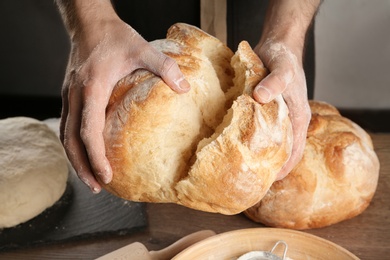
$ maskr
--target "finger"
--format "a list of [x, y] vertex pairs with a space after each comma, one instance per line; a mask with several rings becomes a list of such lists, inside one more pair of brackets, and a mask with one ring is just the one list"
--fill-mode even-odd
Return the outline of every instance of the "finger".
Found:
[[289, 159], [278, 174], [277, 176], [277, 180], [280, 180], [286, 177], [293, 169], [299, 162], [302, 158], [306, 141], [305, 135], [302, 134], [301, 130], [294, 130], [293, 128], [293, 139], [294, 143], [293, 144], [291, 157]]
[[99, 177], [107, 185], [112, 179], [112, 172], [110, 164], [105, 155], [105, 145], [103, 135], [105, 124], [105, 112], [108, 102], [109, 97], [111, 92], [107, 92], [107, 88], [102, 87], [95, 83], [100, 81], [89, 81], [85, 83], [83, 97], [85, 101], [82, 113], [81, 132], [81, 138], [85, 146], [88, 156], [91, 168], [95, 175]]
[[64, 143], [64, 135], [66, 122], [68, 115], [68, 87], [64, 87], [62, 90], [62, 96], [61, 94], [62, 100], [62, 106], [60, 122], [59, 131], [60, 129], [60, 139], [63, 145]]
[[63, 144], [64, 144], [64, 137], [65, 127], [69, 111], [68, 103], [69, 89], [70, 81], [74, 76], [74, 75], [73, 71], [69, 69], [69, 64], [68, 62], [67, 69], [67, 73], [66, 73], [63, 85], [61, 92], [62, 104], [61, 116], [60, 120], [60, 124], [59, 128], [60, 132], [60, 139]]
[[91, 170], [86, 152], [80, 136], [80, 126], [81, 124], [80, 119], [82, 102], [81, 101], [81, 97], [79, 93], [79, 88], [71, 87], [68, 93], [68, 115], [66, 115], [66, 122], [64, 128], [64, 147], [69, 159], [77, 174], [81, 181], [85, 183], [91, 190], [92, 192], [97, 193], [101, 192], [101, 187]]
[[289, 116], [292, 124], [293, 136], [293, 143], [292, 152], [291, 156], [287, 162], [279, 173], [277, 177], [278, 180], [282, 179], [289, 174], [302, 158], [306, 142], [307, 131], [311, 116], [310, 108], [307, 101], [303, 100], [302, 102], [295, 102], [295, 104], [290, 104], [293, 102], [288, 97], [286, 102], [289, 108], [290, 112]]
[[256, 101], [260, 103], [267, 103], [274, 99], [278, 95], [284, 92], [292, 80], [294, 74], [292, 70], [288, 68], [277, 68], [264, 78], [254, 89], [253, 96]]
[[180, 69], [175, 60], [164, 54], [156, 50], [148, 53], [154, 57], [150, 59], [146, 58], [149, 62], [145, 64], [145, 68], [160, 76], [169, 87], [175, 91], [179, 93], [187, 93], [190, 89], [190, 85], [184, 76]]

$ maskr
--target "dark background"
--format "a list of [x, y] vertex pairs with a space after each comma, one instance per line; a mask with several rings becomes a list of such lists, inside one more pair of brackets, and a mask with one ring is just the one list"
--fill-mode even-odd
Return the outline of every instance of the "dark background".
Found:
[[[0, 29], [1, 33], [0, 48], [1, 52], [0, 75], [0, 118], [23, 115], [41, 119], [60, 116], [61, 106], [61, 88], [70, 47], [70, 43], [54, 1], [32, 0], [0, 0]], [[200, 0], [112, 0], [120, 17], [131, 25], [148, 41], [163, 38], [169, 26], [176, 22], [185, 22], [200, 27]], [[261, 34], [262, 23], [267, 1], [249, 0], [227, 0], [227, 16], [228, 44], [234, 51], [241, 40], [247, 40], [253, 47], [257, 42]], [[389, 118], [389, 111], [362, 111], [354, 109], [344, 109], [343, 114], [365, 127], [376, 131], [389, 130], [388, 122], [382, 118]], [[308, 35], [307, 47], [304, 65], [307, 79], [309, 99], [313, 97], [315, 64], [314, 57], [314, 34], [312, 30]]]

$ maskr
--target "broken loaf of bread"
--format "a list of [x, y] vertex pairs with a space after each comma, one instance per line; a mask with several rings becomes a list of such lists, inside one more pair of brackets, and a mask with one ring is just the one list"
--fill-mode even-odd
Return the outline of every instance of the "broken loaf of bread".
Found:
[[151, 43], [158, 50], [175, 59], [191, 86], [191, 90], [184, 94], [177, 94], [168, 87], [161, 78], [147, 71], [139, 70], [123, 78], [114, 89], [107, 110], [104, 134], [107, 155], [113, 170], [113, 180], [107, 185], [102, 183], [104, 188], [114, 194], [127, 200], [160, 203], [177, 203], [194, 209], [225, 214], [236, 214], [252, 206], [262, 198], [275, 180], [278, 173], [290, 156], [292, 148], [292, 129], [288, 114], [288, 109], [281, 96], [267, 104], [261, 105], [252, 98], [252, 90], [268, 72], [247, 42], [241, 42], [235, 55], [224, 43], [193, 26], [180, 23], [172, 26], [168, 31], [166, 39], [158, 40]]

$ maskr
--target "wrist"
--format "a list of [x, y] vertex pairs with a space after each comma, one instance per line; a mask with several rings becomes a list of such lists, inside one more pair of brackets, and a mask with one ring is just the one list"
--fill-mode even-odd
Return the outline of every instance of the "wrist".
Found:
[[291, 49], [299, 57], [302, 55], [305, 43], [306, 32], [311, 25], [321, 0], [301, 0], [297, 1], [285, 0], [270, 0], [264, 24], [263, 32], [258, 45], [261, 46], [270, 41], [283, 43]]
[[58, 6], [64, 22], [65, 26], [72, 41], [77, 39], [81, 37], [81, 35], [95, 32], [98, 33], [108, 24], [112, 23], [111, 22], [119, 19], [112, 5], [110, 0], [101, 0], [97, 1], [91, 0], [55, 0]]

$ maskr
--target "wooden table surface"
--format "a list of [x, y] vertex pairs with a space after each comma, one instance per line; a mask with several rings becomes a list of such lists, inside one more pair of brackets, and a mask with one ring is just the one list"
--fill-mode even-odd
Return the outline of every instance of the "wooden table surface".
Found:
[[[196, 211], [176, 205], [168, 204], [147, 204], [149, 226], [128, 236], [113, 236], [105, 238], [92, 239], [38, 247], [21, 249], [0, 254], [0, 259], [93, 259], [133, 242], [138, 241], [142, 243], [150, 250], [160, 250], [186, 235], [200, 230], [209, 229], [213, 230], [217, 233], [246, 228], [256, 228], [264, 226], [251, 221], [242, 214], [231, 216]], [[347, 249], [361, 259], [390, 259], [390, 133], [376, 133], [371, 135], [381, 164], [380, 175], [377, 191], [369, 207], [360, 215], [354, 218], [325, 228], [303, 231], [329, 240]]]

